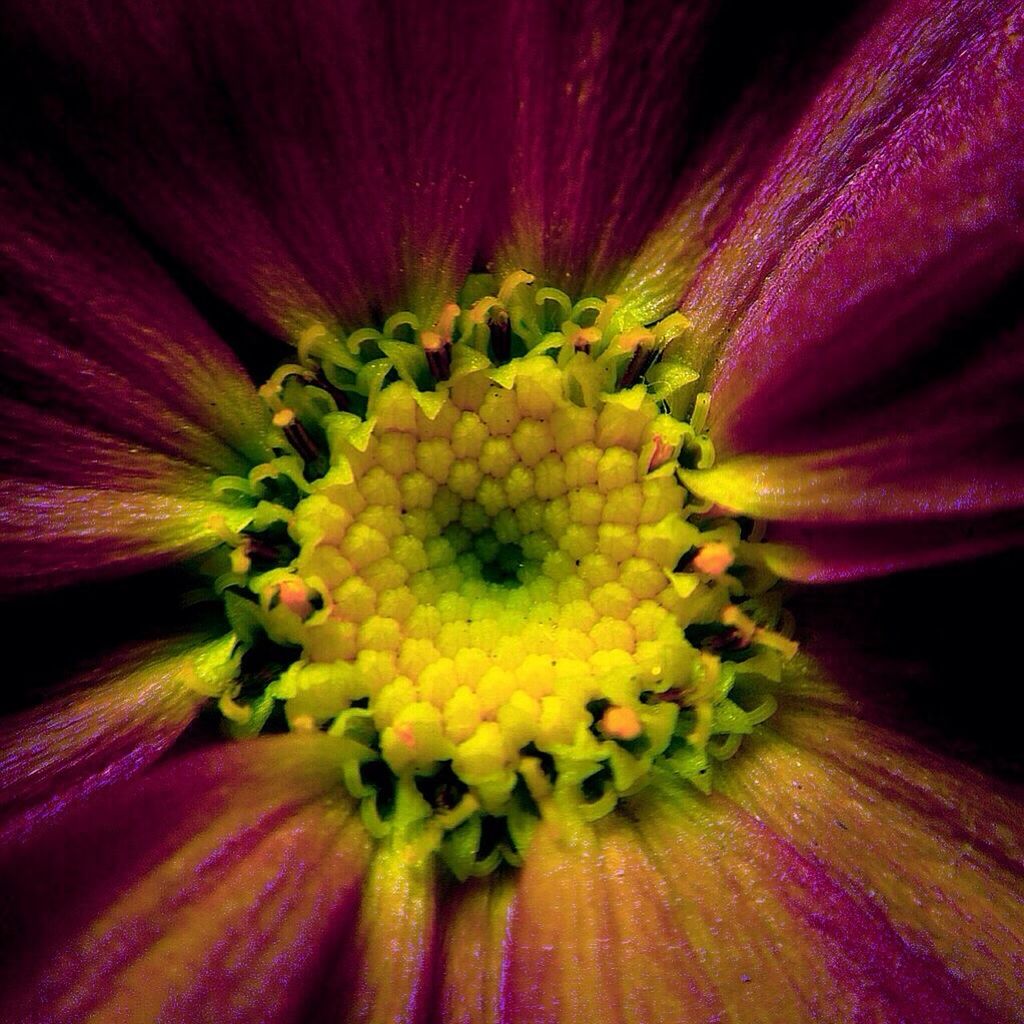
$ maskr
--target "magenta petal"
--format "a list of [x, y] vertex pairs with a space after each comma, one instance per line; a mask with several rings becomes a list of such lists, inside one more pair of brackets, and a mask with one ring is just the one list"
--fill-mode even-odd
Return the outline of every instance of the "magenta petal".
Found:
[[539, 825], [518, 878], [505, 932], [506, 950], [501, 976], [503, 1019], [513, 1024], [569, 1024], [578, 1020], [596, 1024], [643, 1024], [648, 1021], [708, 1021], [721, 1019], [723, 1009], [712, 974], [707, 971], [698, 942], [686, 933], [692, 910], [675, 898], [662, 867], [654, 864], [639, 833], [617, 813], [593, 828], [557, 815]]
[[[85, 424], [161, 453], [227, 472], [244, 471], [247, 460], [264, 458], [265, 413], [248, 378], [230, 351], [205, 325], [177, 288], [128, 235], [124, 226], [83, 200], [76, 200], [67, 181], [42, 164], [8, 169], [0, 179], [0, 268], [10, 287], [0, 299], [0, 370], [30, 404], [73, 426]], [[14, 454], [35, 435], [43, 445], [47, 427], [21, 407], [3, 411], [18, 433]]]
[[1024, 514], [1016, 511], [1007, 514], [972, 519], [872, 526], [817, 526], [802, 524], [775, 524], [771, 529], [768, 564], [779, 575], [804, 582], [825, 583], [877, 576], [977, 557], [1024, 544]]
[[381, 310], [412, 305], [424, 314], [450, 296], [474, 258], [482, 219], [488, 211], [484, 169], [502, 157], [491, 133], [496, 129], [492, 67], [502, 44], [497, 20], [477, 3], [334, 3], [304, 1], [262, 8], [256, 17], [249, 3], [218, 2], [198, 17], [190, 3], [114, 3], [97, 19], [89, 2], [24, 6], [25, 46], [33, 52], [39, 76], [33, 87], [56, 93], [49, 105], [84, 161], [141, 224], [193, 271], [255, 320], [274, 329], [296, 329], [312, 318], [337, 317], [350, 326], [364, 324]]
[[[1021, 872], [1024, 867], [1019, 794], [1002, 792], [992, 780], [959, 763], [928, 754], [911, 742], [866, 720], [860, 709], [831, 688], [815, 682], [815, 667], [805, 663], [805, 671], [783, 684], [780, 709], [771, 726], [744, 742], [744, 751], [721, 771], [717, 789], [757, 819], [756, 830], [779, 837], [779, 848], [767, 855], [772, 868], [785, 876], [795, 867], [793, 897], [803, 903], [809, 921], [836, 924], [839, 946], [852, 954], [851, 973], [882, 984], [909, 1020], [1015, 1020], [1022, 1003], [1024, 951], [1024, 904], [1020, 901]], [[853, 900], [852, 913], [833, 917], [831, 898], [812, 881], [819, 873], [840, 898]], [[888, 931], [890, 939], [866, 941], [866, 927]], [[890, 953], [865, 959], [871, 946]]]
[[693, 41], [707, 12], [704, 6], [647, 2], [629, 5], [604, 1], [588, 4], [527, 3], [514, 5], [508, 35], [513, 49], [504, 57], [512, 76], [515, 107], [509, 158], [510, 224], [499, 245], [499, 258], [504, 265], [525, 267], [570, 290], [587, 293], [608, 284], [611, 273], [638, 250], [665, 210], [675, 178], [679, 125], [687, 96], [683, 83], [699, 50]]
[[823, 582], [883, 574], [981, 554], [1021, 541], [1024, 530], [1024, 408], [1019, 398], [1024, 378], [1024, 337], [1018, 332], [994, 342], [960, 374], [854, 416], [835, 415], [788, 426], [786, 451], [759, 450], [722, 460], [709, 470], [683, 472], [685, 482], [698, 494], [724, 508], [769, 521], [769, 539], [779, 545], [770, 555], [771, 566], [789, 578]]
[[73, 410], [59, 407], [44, 411], [22, 401], [9, 399], [0, 404], [0, 465], [7, 471], [30, 479], [100, 490], [119, 489], [144, 492], [208, 494], [214, 474], [187, 462], [140, 446], [132, 440], [75, 422]]
[[363, 900], [354, 934], [334, 966], [330, 987], [321, 995], [321, 1005], [313, 1020], [327, 1024], [338, 1020], [337, 1004], [347, 1007], [341, 1018], [348, 1024], [435, 1024], [430, 1009], [433, 981], [438, 970], [436, 932], [438, 865], [431, 859], [418, 859], [407, 844], [383, 842], [375, 848], [366, 877]]
[[168, 748], [191, 721], [205, 697], [187, 684], [195, 673], [197, 660], [215, 658], [224, 641], [212, 643], [203, 636], [174, 638], [117, 652], [102, 664], [71, 681], [56, 695], [34, 708], [7, 717], [0, 727], [0, 839], [13, 828], [20, 836], [88, 793], [138, 772]]
[[30, 841], [0, 853], [5, 882], [3, 927], [8, 954], [1, 968], [3, 1018], [52, 1024], [94, 1016], [104, 1020], [283, 1022], [301, 1020], [317, 994], [326, 959], [351, 926], [368, 853], [366, 837], [347, 803], [339, 802], [334, 742], [324, 737], [286, 737], [212, 748], [170, 763], [139, 779], [111, 788], [71, 808]]
[[172, 485], [163, 492], [123, 490], [116, 486], [102, 489], [0, 476], [0, 489], [4, 494], [4, 505], [0, 510], [0, 593], [36, 590], [87, 579], [115, 576], [163, 565], [207, 551], [221, 542], [210, 528], [209, 517], [225, 513], [225, 506], [212, 499], [208, 478], [171, 477]]
[[[1022, 83], [1019, 11], [1014, 4], [960, 4], [900, 3], [862, 42], [812, 108], [726, 240], [715, 251], [682, 305], [694, 318], [701, 360], [728, 340], [725, 355], [715, 370], [715, 414], [731, 437], [747, 419], [751, 431], [772, 418], [792, 414], [794, 403], [821, 407], [840, 392], [885, 369], [928, 338], [946, 313], [1000, 278], [1019, 256]], [[739, 408], [757, 401], [757, 416], [741, 417]]]
[[[814, 854], [815, 838], [830, 825], [839, 838], [844, 832], [836, 822], [850, 809], [831, 801], [815, 807], [814, 828], [805, 828], [797, 812], [793, 826], [773, 814], [760, 821], [759, 801], [774, 799], [769, 778], [752, 799], [746, 799], [744, 762], [736, 762], [735, 773], [737, 800], [666, 788], [662, 794], [641, 794], [630, 814], [669, 890], [730, 1020], [841, 1021], [941, 1021], [945, 1024], [994, 1024], [1002, 1018], [973, 991], [969, 979], [960, 977], [955, 963], [942, 958], [923, 934], [910, 940], [896, 927], [900, 906], [891, 906]], [[786, 762], [788, 792], [777, 798], [795, 812], [808, 797], [799, 791], [800, 757], [794, 750]], [[884, 822], [859, 845], [866, 853], [874, 842], [886, 842]], [[919, 893], [907, 891], [893, 903], [919, 901]], [[801, 847], [787, 840], [792, 831], [800, 833]], [[899, 876], [891, 880], [888, 893], [899, 890]], [[829, 837], [830, 845], [841, 845], [842, 839]]]
[[921, 1020], [950, 1024], [997, 1023], [998, 1016], [979, 1002], [966, 984], [960, 982], [933, 953], [907, 944], [878, 907], [872, 905], [870, 894], [831, 876], [826, 866], [799, 854], [789, 843], [755, 820], [747, 820], [738, 830], [753, 832], [750, 848], [763, 858], [761, 870], [770, 870], [789, 913], [818, 935], [818, 940], [829, 952], [827, 967], [837, 984], [865, 1007], [865, 1021], [876, 1015], [876, 1019]]
[[760, 446], [752, 453], [724, 459], [707, 471], [686, 471], [685, 482], [703, 497], [755, 517], [769, 520], [817, 523], [880, 523], [995, 514], [1024, 506], [1024, 406], [1019, 399], [1024, 383], [1024, 331], [991, 345], [988, 353], [954, 378], [854, 416], [841, 415], [789, 431], [790, 450], [776, 454]]

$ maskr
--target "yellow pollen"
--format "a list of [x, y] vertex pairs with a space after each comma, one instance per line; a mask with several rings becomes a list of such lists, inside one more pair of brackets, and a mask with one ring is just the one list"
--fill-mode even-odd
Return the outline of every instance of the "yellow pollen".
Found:
[[439, 336], [446, 341], [450, 340], [456, 319], [460, 312], [460, 308], [458, 304], [452, 303], [448, 303], [443, 308], [434, 327]]
[[748, 643], [753, 640], [758, 630], [756, 623], [747, 616], [741, 609], [734, 605], [727, 605], [721, 613], [721, 622], [736, 629], [744, 641]]

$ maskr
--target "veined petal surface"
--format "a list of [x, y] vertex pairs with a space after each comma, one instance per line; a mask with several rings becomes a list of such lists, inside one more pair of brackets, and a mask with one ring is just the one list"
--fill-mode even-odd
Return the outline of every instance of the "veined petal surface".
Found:
[[[721, 415], [728, 415], [769, 365], [777, 375], [797, 347], [813, 348], [818, 365], [826, 352], [845, 357], [847, 368], [868, 370], [907, 351], [923, 332], [922, 310], [938, 316], [974, 283], [982, 260], [991, 279], [1019, 243], [1020, 138], [1015, 129], [1021, 104], [1019, 6], [1010, 2], [948, 4], [919, 0], [892, 5], [856, 46], [812, 104], [726, 236], [715, 246], [681, 304], [694, 321], [689, 358], [704, 367], [728, 340], [727, 350], [713, 370]], [[877, 351], [877, 338], [896, 324], [906, 328], [898, 346], [892, 336], [884, 351]], [[846, 376], [827, 381], [831, 388], [855, 383]], [[824, 397], [818, 374], [813, 394]], [[910, 304], [917, 306], [915, 320], [907, 319]], [[874, 363], [862, 359], [875, 346]]]
[[207, 690], [221, 678], [227, 683], [225, 642], [196, 634], [125, 648], [107, 657], [102, 663], [65, 684], [61, 691], [38, 705], [7, 717], [0, 727], [0, 817], [7, 819], [16, 812], [12, 826], [20, 834], [97, 789], [142, 770], [174, 742], [194, 717], [205, 697], [197, 672], [207, 675]]
[[[330, 738], [289, 736], [209, 748], [170, 762], [143, 777], [106, 790], [76, 804], [27, 841], [3, 851], [3, 877], [17, 884], [5, 892], [3, 926], [11, 955], [4, 962], [3, 1010], [10, 1020], [29, 1021], [263, 1022], [302, 1021], [315, 999], [333, 951], [352, 927], [368, 853], [366, 835], [338, 790], [335, 744]], [[53, 955], [54, 935], [62, 936], [60, 953]]]
[[20, 4], [16, 19], [36, 87], [51, 94], [48, 108], [82, 159], [149, 233], [250, 318], [276, 332], [296, 333], [313, 320], [338, 320], [351, 329], [367, 324], [382, 309], [414, 308], [422, 317], [433, 317], [470, 269], [494, 174], [487, 173], [503, 158], [491, 131], [496, 128], [493, 63], [501, 38], [496, 14], [478, 4], [330, 3], [303, 0], [254, 15], [249, 3], [219, 3], [198, 18], [189, 3], [133, 2], [107, 4], [101, 17], [91, 3]]
[[122, 223], [81, 195], [75, 185], [45, 162], [33, 159], [15, 162], [0, 175], [0, 270], [5, 284], [0, 296], [0, 371], [17, 396], [46, 413], [35, 416], [23, 407], [3, 408], [3, 421], [15, 421], [19, 442], [10, 456], [32, 439], [44, 446], [54, 419], [63, 422], [65, 432], [84, 425], [157, 452], [220, 472], [240, 472], [249, 460], [265, 458], [266, 415], [249, 380], [230, 349], [211, 330], [163, 270], [151, 259]]
[[661, 218], [673, 188], [674, 168], [680, 149], [679, 129], [688, 96], [686, 79], [700, 50], [696, 44], [708, 12], [708, 4], [627, 3], [602, 0], [591, 4], [525, 2], [511, 5], [507, 31], [512, 47], [508, 62], [513, 104], [508, 172], [508, 225], [496, 241], [501, 266], [526, 267], [558, 286], [582, 295], [606, 289]]

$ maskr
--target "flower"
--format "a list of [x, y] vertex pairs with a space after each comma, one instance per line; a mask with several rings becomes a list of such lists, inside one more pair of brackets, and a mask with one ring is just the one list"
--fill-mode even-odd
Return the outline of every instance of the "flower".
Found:
[[[775, 581], [848, 581], [1006, 549], [1021, 534], [1020, 327], [991, 300], [1021, 269], [1022, 16], [1012, 3], [897, 3], [857, 29], [804, 106], [800, 89], [766, 106], [762, 84], [700, 153], [680, 148], [676, 128], [710, 12], [684, 7], [401, 5], [392, 11], [310, 1], [271, 13], [221, 3], [199, 17], [186, 6], [64, 3], [13, 9], [14, 78], [59, 138], [26, 119], [0, 186], [6, 440], [0, 580], [16, 597], [7, 618], [41, 635], [118, 641], [139, 615], [162, 639], [131, 643], [8, 717], [0, 732], [4, 925], [3, 1014], [12, 1020], [731, 1021], [779, 1020], [1000, 1021], [1019, 1019], [1024, 969], [1020, 795], [907, 737], [866, 680], [829, 679], [815, 604], [838, 606], [847, 645], [857, 642], [848, 590], [784, 594]], [[977, 648], [970, 595], [939, 573], [942, 657]], [[989, 681], [951, 691], [962, 707], [1011, 698]], [[893, 608], [910, 633], [918, 627], [912, 588]], [[293, 344], [264, 365], [262, 333]]]

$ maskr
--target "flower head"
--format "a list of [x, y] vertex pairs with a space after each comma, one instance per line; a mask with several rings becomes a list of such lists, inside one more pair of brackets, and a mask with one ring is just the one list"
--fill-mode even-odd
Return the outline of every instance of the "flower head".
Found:
[[[62, 605], [34, 596], [48, 623], [89, 621], [113, 642], [135, 607], [160, 608], [164, 639], [131, 644], [9, 716], [0, 729], [0, 867], [6, 879], [1, 1015], [30, 1020], [677, 1021], [1008, 1021], [1020, 1013], [1024, 943], [1020, 797], [886, 725], [868, 686], [826, 676], [816, 610], [784, 584], [866, 578], [1003, 549], [1021, 535], [1020, 324], [983, 304], [1018, 274], [1022, 256], [1022, 17], [1014, 4], [899, 2], [854, 26], [835, 67], [807, 89], [742, 94], [710, 145], [680, 146], [688, 82], [709, 79], [694, 39], [715, 29], [714, 11], [677, 5], [363, 5], [303, 0], [283, 11], [64, 3], [13, 5], [14, 75], [60, 144], [32, 123], [1, 178], [2, 363], [11, 395], [0, 408], [8, 455], [0, 529], [0, 581], [9, 592], [69, 592]], [[100, 582], [140, 574], [139, 590]]]

